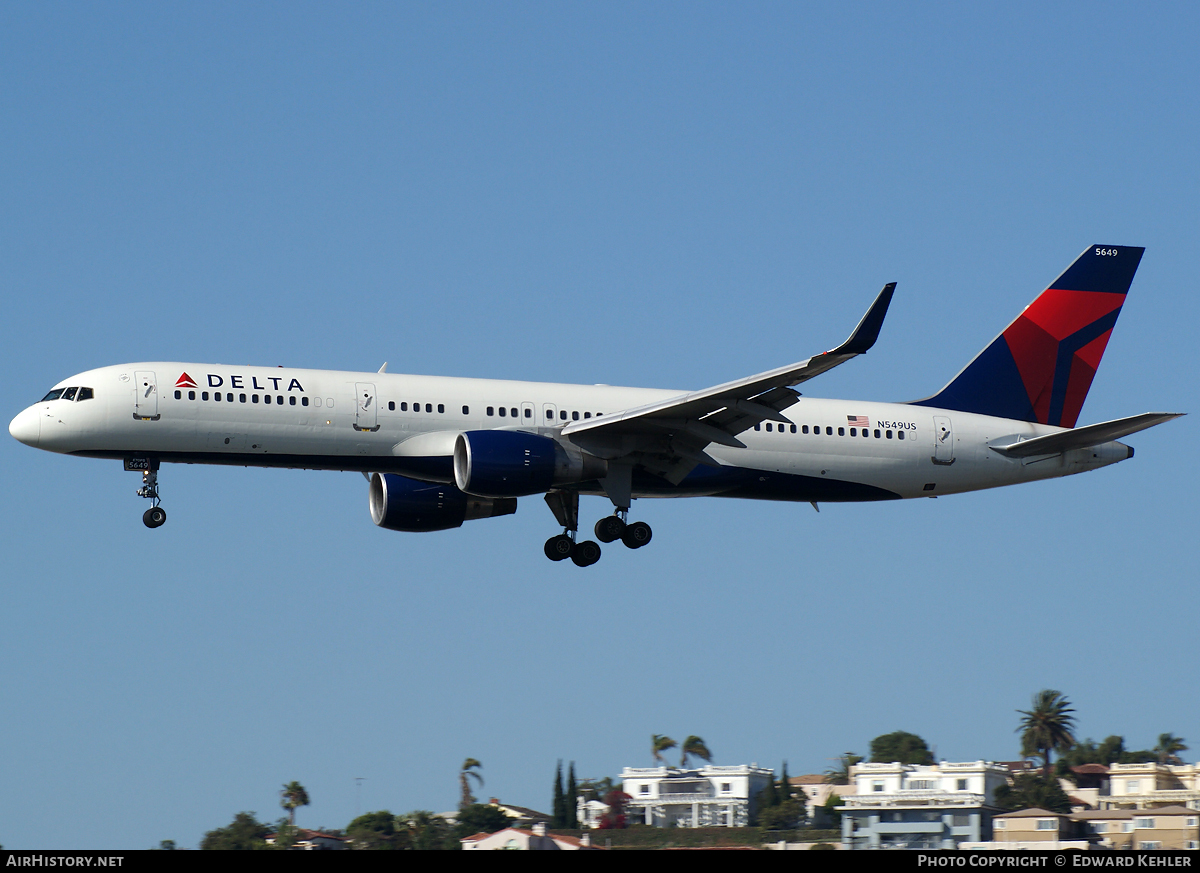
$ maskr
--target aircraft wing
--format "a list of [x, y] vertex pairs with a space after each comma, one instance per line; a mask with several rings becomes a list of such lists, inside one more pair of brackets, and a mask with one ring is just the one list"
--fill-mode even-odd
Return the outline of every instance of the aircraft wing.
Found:
[[848, 339], [838, 347], [798, 363], [662, 401], [587, 420], [567, 424], [562, 433], [574, 443], [599, 456], [611, 460], [633, 455], [635, 461], [677, 483], [698, 463], [718, 465], [703, 449], [712, 443], [734, 447], [744, 447], [737, 435], [763, 421], [787, 421], [780, 412], [798, 401], [799, 393], [791, 388], [869, 350], [876, 341], [897, 283], [887, 283]]

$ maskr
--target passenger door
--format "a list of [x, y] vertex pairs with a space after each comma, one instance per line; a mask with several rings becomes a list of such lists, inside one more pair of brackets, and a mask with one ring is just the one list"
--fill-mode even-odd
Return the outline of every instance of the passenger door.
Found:
[[158, 408], [158, 393], [155, 373], [151, 371], [135, 371], [135, 383], [134, 418], [140, 420], [159, 420], [160, 416]]
[[356, 383], [356, 405], [354, 426], [355, 430], [374, 432], [379, 430], [378, 417], [378, 402], [375, 385], [371, 383]]
[[948, 466], [954, 463], [954, 438], [951, 420], [945, 416], [934, 416], [934, 437], [935, 441], [933, 463]]

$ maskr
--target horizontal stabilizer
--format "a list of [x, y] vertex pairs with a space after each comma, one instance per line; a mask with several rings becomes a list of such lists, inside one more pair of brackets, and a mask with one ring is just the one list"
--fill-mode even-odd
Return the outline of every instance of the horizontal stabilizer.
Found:
[[1075, 449], [1087, 448], [1109, 442], [1179, 417], [1184, 413], [1145, 413], [1129, 417], [1077, 428], [1071, 430], [1020, 441], [1004, 446], [990, 446], [993, 450], [1010, 457], [1027, 457], [1056, 454]]

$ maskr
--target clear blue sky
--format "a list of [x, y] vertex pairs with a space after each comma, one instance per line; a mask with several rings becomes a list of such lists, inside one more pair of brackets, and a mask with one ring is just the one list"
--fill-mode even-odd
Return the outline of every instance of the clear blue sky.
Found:
[[[477, 4], [11, 3], [0, 6], [0, 274], [4, 303], [0, 407], [10, 417], [65, 376], [92, 367], [137, 360], [197, 360], [437, 374], [697, 389], [800, 359], [842, 340], [885, 281], [900, 283], [876, 349], [805, 386], [808, 395], [911, 400], [936, 391], [1089, 243], [1148, 247], [1080, 422], [1150, 411], [1197, 411], [1197, 12], [1194, 4], [824, 4]], [[0, 611], [0, 842], [7, 848], [147, 848], [166, 838], [188, 847], [244, 809], [275, 819], [281, 784], [299, 779], [313, 797], [298, 823], [342, 828], [356, 813], [355, 777], [364, 777], [360, 810], [453, 809], [462, 759], [483, 761], [483, 795], [545, 810], [558, 757], [592, 778], [650, 763], [650, 734], [702, 735], [722, 764], [755, 763], [817, 773], [885, 731], [916, 731], [946, 760], [1015, 759], [1017, 713], [1040, 688], [1061, 689], [1077, 707], [1080, 736], [1122, 735], [1138, 749], [1170, 730], [1200, 749], [1200, 698], [1196, 696], [1195, 417], [1131, 437], [1135, 460], [1081, 477], [936, 500], [822, 507], [715, 500], [639, 501], [633, 514], [654, 525], [654, 544], [636, 553], [613, 547], [589, 570], [548, 563], [540, 550], [555, 523], [540, 499], [522, 500], [518, 514], [428, 536], [383, 532], [371, 524], [361, 475], [169, 466], [161, 475], [168, 525], [145, 530], [135, 476], [116, 463], [60, 457], [0, 439], [4, 582]], [[585, 498], [584, 525], [609, 509]]]

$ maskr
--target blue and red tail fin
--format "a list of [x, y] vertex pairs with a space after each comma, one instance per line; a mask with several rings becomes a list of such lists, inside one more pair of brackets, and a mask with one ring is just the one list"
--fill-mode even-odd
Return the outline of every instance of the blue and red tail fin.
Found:
[[937, 394], [912, 404], [1068, 427], [1074, 427], [1145, 248], [1140, 247], [1091, 245], [983, 351]]

